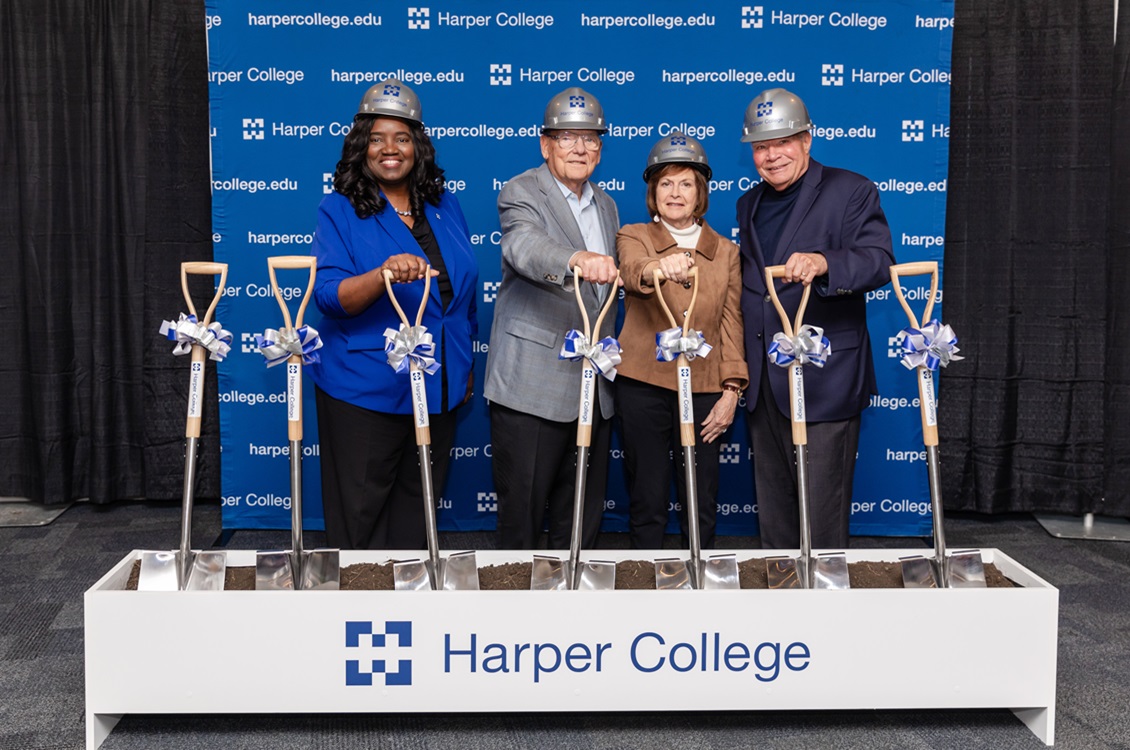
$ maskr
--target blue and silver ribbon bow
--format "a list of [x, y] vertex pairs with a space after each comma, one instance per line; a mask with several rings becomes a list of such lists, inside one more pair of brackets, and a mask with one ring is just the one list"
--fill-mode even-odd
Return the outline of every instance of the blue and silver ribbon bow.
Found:
[[180, 312], [178, 321], [163, 321], [159, 332], [169, 340], [177, 342], [172, 354], [179, 356], [190, 353], [194, 343], [203, 346], [209, 353], [209, 358], [218, 362], [223, 360], [228, 354], [233, 337], [232, 333], [224, 329], [218, 321], [206, 326], [200, 324], [195, 315], [186, 315]]
[[690, 330], [685, 338], [680, 327], [674, 327], [660, 332], [656, 334], [656, 361], [670, 362], [677, 358], [680, 353], [685, 354], [688, 361], [693, 360], [697, 357], [706, 357], [713, 347], [706, 343], [701, 331]]
[[830, 342], [823, 334], [823, 328], [804, 324], [795, 337], [790, 338], [781, 331], [776, 334], [768, 350], [769, 361], [782, 367], [789, 366], [794, 360], [803, 365], [808, 363], [822, 369], [831, 353]]
[[588, 338], [580, 331], [575, 328], [566, 333], [563, 345], [559, 354], [559, 360], [565, 360], [578, 361], [582, 359], [588, 359], [602, 376], [611, 381], [615, 379], [616, 373], [616, 366], [621, 363], [620, 346], [616, 338], [608, 337], [602, 339], [594, 344], [590, 344]]
[[303, 325], [297, 329], [285, 329], [279, 330], [268, 328], [261, 334], [255, 334], [256, 346], [265, 358], [267, 367], [272, 367], [286, 361], [293, 355], [301, 355], [303, 364], [314, 364], [320, 362], [320, 356], [315, 352], [324, 345], [317, 330], [312, 327]]
[[442, 366], [434, 359], [435, 347], [432, 336], [424, 326], [407, 326], [402, 323], [399, 329], [387, 328], [384, 333], [386, 340], [386, 352], [389, 365], [399, 374], [409, 373], [411, 362], [416, 362], [420, 369], [430, 375], [436, 373]]
[[930, 321], [920, 329], [909, 327], [900, 331], [898, 337], [901, 341], [902, 349], [900, 353], [902, 363], [910, 370], [922, 365], [931, 370], [937, 370], [939, 366], [946, 367], [951, 361], [962, 360], [962, 356], [956, 356], [959, 350], [956, 346], [958, 339], [948, 324], [944, 325], [936, 319]]

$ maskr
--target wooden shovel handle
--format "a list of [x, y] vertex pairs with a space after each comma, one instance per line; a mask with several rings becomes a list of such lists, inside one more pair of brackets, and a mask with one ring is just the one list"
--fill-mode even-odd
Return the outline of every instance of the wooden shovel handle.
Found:
[[[316, 274], [316, 258], [312, 256], [276, 256], [267, 258], [269, 277], [273, 293], [281, 309], [285, 328], [292, 331], [302, 326], [303, 319], [314, 285]], [[297, 354], [292, 354], [287, 361], [288, 419], [288, 436], [291, 441], [301, 441], [303, 437], [301, 382], [302, 356]], [[277, 280], [276, 269], [302, 269], [309, 268], [309, 279], [296, 316], [292, 324], [291, 317]], [[293, 397], [297, 399], [294, 405], [290, 403], [292, 377], [295, 381]], [[293, 409], [296, 419], [289, 419], [291, 409]], [[292, 372], [293, 366], [297, 366], [297, 372]]]
[[[929, 321], [936, 296], [938, 285], [938, 265], [936, 261], [922, 261], [899, 264], [890, 266], [891, 282], [898, 300], [909, 320], [912, 327], [917, 328]], [[930, 293], [920, 322], [906, 301], [902, 288], [901, 281], [902, 276], [931, 275]]]
[[[684, 322], [681, 328], [684, 337], [690, 329], [693, 313], [697, 300], [699, 288], [698, 267], [693, 267], [688, 270], [688, 275], [692, 280], [692, 295], [690, 303], [684, 317]], [[655, 293], [672, 327], [680, 327], [663, 295], [661, 283], [667, 278], [660, 269], [656, 268], [653, 273]]]
[[[405, 326], [412, 326], [393, 292], [392, 272], [386, 268], [382, 273], [388, 298]], [[421, 424], [421, 415], [417, 412], [418, 408], [416, 399], [412, 397], [414, 414], [416, 442], [418, 446], [430, 445], [430, 426]], [[420, 326], [429, 299], [431, 279], [431, 265], [425, 267], [424, 279], [425, 283], [421, 303], [417, 312], [415, 325]], [[410, 364], [410, 372], [414, 374], [420, 369], [413, 360]]]
[[[668, 305], [662, 292], [662, 283], [665, 279], [665, 274], [657, 267], [653, 272], [655, 294], [672, 327], [678, 327], [679, 325]], [[689, 330], [694, 308], [697, 300], [699, 275], [697, 266], [688, 270], [688, 277], [693, 277], [692, 298], [685, 315], [682, 327], [682, 336], [686, 336]], [[693, 423], [680, 423], [680, 442], [683, 447], [693, 447], [696, 442]], [[684, 367], [689, 367], [689, 362], [686, 357], [685, 353], [680, 353], [676, 361], [677, 372]], [[680, 410], [682, 405], [680, 400]]]
[[[894, 265], [890, 267], [891, 282], [898, 300], [909, 320], [912, 327], [917, 329], [930, 320], [938, 286], [938, 265], [936, 261], [921, 261]], [[915, 369], [918, 385], [924, 445], [928, 447], [938, 445], [938, 435], [935, 399], [937, 384], [932, 371], [928, 370], [923, 364]], [[920, 322], [911, 309], [902, 290], [901, 277], [906, 276], [927, 275], [931, 275], [931, 282], [929, 296]]]
[[811, 291], [811, 285], [805, 285], [800, 304], [793, 323], [791, 324], [777, 294], [774, 282], [774, 278], [782, 278], [785, 274], [785, 266], [778, 265], [766, 267], [765, 272], [767, 289], [773, 303], [782, 323], [785, 334], [791, 338], [796, 335], [802, 324], [803, 318], [809, 299]]
[[[224, 263], [197, 261], [199, 262], [182, 262], [181, 267], [181, 275], [182, 291], [189, 313], [196, 317], [197, 313], [188, 288], [188, 275], [220, 275], [214, 296], [203, 318], [197, 321], [206, 326], [212, 322], [212, 317], [225, 288], [228, 265]], [[192, 415], [194, 398], [202, 402], [203, 394], [204, 364], [207, 358], [207, 351], [202, 345], [193, 344], [190, 359], [190, 392], [189, 415], [186, 419], [186, 438], [199, 438], [201, 431], [201, 417]], [[197, 408], [202, 409], [204, 404], [198, 403]]]
[[[398, 314], [402, 322], [407, 326], [412, 326], [407, 317], [404, 311], [398, 302], [393, 291], [392, 272], [386, 268], [382, 273], [385, 282], [386, 292], [392, 305]], [[420, 306], [417, 313], [414, 325], [420, 326], [426, 306], [429, 299], [431, 279], [431, 267], [429, 264], [425, 269], [424, 280], [425, 284]]]
[[[270, 280], [273, 292], [282, 312], [286, 328], [298, 328], [302, 326], [304, 316], [314, 285], [316, 274], [316, 258], [312, 256], [274, 256], [267, 259]], [[292, 324], [289, 310], [277, 282], [276, 269], [290, 270], [309, 268], [309, 279], [296, 316]]]
[[[574, 267], [574, 292], [582, 318], [584, 335], [592, 344], [599, 332], [602, 322], [618, 297], [616, 281], [620, 278], [617, 270], [616, 278], [611, 285], [606, 301], [601, 310], [593, 328], [590, 328], [590, 321], [581, 292], [581, 283], [583, 275], [579, 267]], [[587, 447], [591, 445], [592, 424], [583, 424], [579, 417], [577, 432], [577, 446]], [[594, 396], [591, 408], [595, 410], [600, 406], [595, 397], [595, 369], [587, 357], [582, 364], [582, 378], [588, 377], [588, 371], [594, 371], [593, 377], [594, 383]]]
[[[793, 323], [791, 324], [776, 292], [774, 279], [784, 277], [786, 267], [779, 265], [766, 267], [765, 272], [767, 289], [781, 321], [784, 332], [791, 339], [798, 333], [803, 321], [803, 317], [811, 292], [811, 285], [805, 285], [801, 301]], [[793, 445], [807, 445], [806, 423], [802, 416], [798, 418], [798, 400], [803, 400], [804, 396], [797, 392], [803, 388], [803, 379], [794, 377], [793, 370], [797, 365], [789, 364], [789, 392], [790, 396], [789, 409], [792, 428]]]

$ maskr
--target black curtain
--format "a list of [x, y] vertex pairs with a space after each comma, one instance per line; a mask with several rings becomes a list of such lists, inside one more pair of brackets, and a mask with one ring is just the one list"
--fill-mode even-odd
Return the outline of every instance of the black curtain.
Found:
[[1130, 347], [1130, 213], [1126, 210], [1130, 203], [1130, 75], [1130, 7], [1124, 4], [1118, 19], [1112, 78], [1112, 130], [1109, 142], [1112, 163], [1110, 229], [1106, 274], [1111, 292], [1107, 298], [1107, 346], [1104, 408], [1106, 412], [1104, 438], [1104, 513], [1130, 517]]
[[1128, 513], [1130, 504], [1104, 502], [1104, 426], [1112, 416], [1104, 396], [1108, 303], [1126, 304], [1126, 287], [1108, 286], [1108, 219], [1110, 215], [1113, 11], [1109, 0], [1042, 1], [1037, 3], [990, 0], [956, 4], [944, 314], [958, 335], [965, 360], [951, 365], [942, 376], [940, 417], [943, 488], [947, 507], [985, 512], [1021, 511]]
[[[203, 4], [197, 0], [8, 0], [0, 5], [0, 111], [0, 147], [5, 185], [0, 194], [0, 228], [6, 261], [0, 280], [0, 314], [5, 344], [0, 364], [0, 494], [55, 504], [86, 497], [100, 503], [126, 498], [178, 498], [181, 493], [188, 362], [170, 355], [171, 345], [157, 334], [160, 322], [184, 310], [178, 267], [183, 260], [211, 260], [207, 64]], [[213, 397], [205, 411], [198, 491], [203, 496], [219, 496], [217, 409]], [[215, 394], [214, 367], [206, 386]], [[211, 289], [193, 289], [210, 300]]]

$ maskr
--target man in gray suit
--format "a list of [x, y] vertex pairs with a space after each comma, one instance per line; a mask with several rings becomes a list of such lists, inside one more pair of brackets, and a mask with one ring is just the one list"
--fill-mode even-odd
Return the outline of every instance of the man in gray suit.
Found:
[[[498, 525], [502, 549], [536, 549], [548, 509], [549, 549], [567, 549], [570, 542], [576, 462], [576, 437], [582, 363], [558, 359], [567, 330], [583, 327], [574, 291], [573, 268], [581, 270], [582, 295], [593, 322], [596, 310], [616, 288], [615, 236], [620, 224], [614, 200], [589, 179], [600, 160], [603, 134], [607, 129], [601, 106], [594, 96], [574, 86], [553, 97], [546, 110], [540, 143], [544, 163], [509, 180], [498, 198], [502, 235], [502, 281], [496, 298], [484, 392], [490, 403], [493, 475], [498, 498]], [[582, 546], [592, 548], [598, 536], [605, 494], [613, 400], [609, 382], [597, 377], [600, 409], [595, 409], [585, 500]], [[612, 334], [614, 316], [610, 314], [593, 341]]]

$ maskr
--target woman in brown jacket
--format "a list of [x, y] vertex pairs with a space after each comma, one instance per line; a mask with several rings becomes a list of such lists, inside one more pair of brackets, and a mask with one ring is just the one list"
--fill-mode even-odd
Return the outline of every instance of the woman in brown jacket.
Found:
[[739, 399], [748, 382], [740, 306], [741, 278], [738, 247], [712, 230], [702, 219], [708, 207], [708, 183], [711, 173], [704, 150], [698, 140], [675, 131], [658, 142], [650, 152], [644, 178], [647, 183], [647, 205], [654, 222], [623, 226], [617, 237], [617, 249], [626, 296], [624, 325], [618, 337], [624, 348], [616, 382], [617, 413], [621, 420], [630, 504], [630, 537], [633, 549], [660, 549], [667, 523], [673, 456], [680, 481], [676, 481], [685, 547], [687, 534], [683, 455], [680, 445], [676, 370], [674, 361], [664, 361], [656, 353], [656, 334], [672, 327], [654, 294], [654, 271], [659, 268], [667, 280], [662, 286], [664, 297], [681, 327], [693, 293], [688, 270], [698, 268], [698, 295], [691, 323], [711, 348], [708, 354], [689, 355], [696, 439], [695, 454], [701, 547], [713, 547], [718, 486], [720, 437], [731, 425]]

